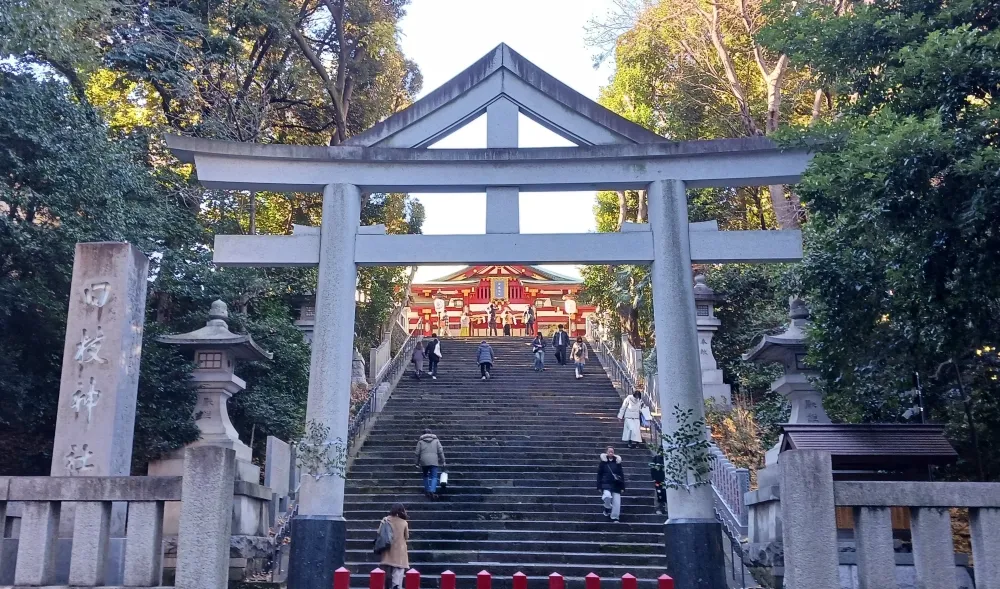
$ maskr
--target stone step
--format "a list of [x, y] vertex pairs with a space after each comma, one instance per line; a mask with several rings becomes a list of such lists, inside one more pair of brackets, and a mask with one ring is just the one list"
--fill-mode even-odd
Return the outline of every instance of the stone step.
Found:
[[[641, 587], [655, 587], [655, 579], [665, 571], [659, 561], [663, 558], [647, 557], [646, 562], [617, 565], [607, 563], [609, 555], [598, 555], [593, 564], [567, 564], [556, 561], [545, 564], [510, 563], [501, 561], [482, 560], [466, 563], [432, 562], [422, 562], [411, 558], [409, 563], [412, 568], [421, 572], [422, 576], [439, 576], [442, 572], [449, 570], [456, 574], [459, 580], [458, 586], [464, 589], [474, 587], [476, 577], [480, 571], [486, 570], [494, 576], [493, 587], [500, 589], [503, 578], [510, 578], [517, 572], [521, 572], [529, 577], [529, 587], [547, 585], [548, 577], [552, 572], [557, 572], [567, 578], [567, 586], [583, 587], [583, 580], [589, 573], [594, 573], [604, 579], [611, 588], [618, 588], [622, 575], [631, 574], [642, 580]], [[348, 561], [345, 566], [354, 573], [363, 573], [367, 582], [367, 573], [378, 566], [378, 560], [373, 553], [370, 558]], [[424, 584], [422, 579], [421, 587], [437, 587], [437, 579], [430, 579], [428, 584]], [[352, 580], [352, 586], [364, 586], [359, 578], [357, 584]]]
[[[600, 519], [601, 527], [589, 522], [566, 520], [537, 520], [528, 518], [515, 520], [507, 519], [461, 520], [450, 521], [442, 523], [434, 519], [421, 520], [411, 518], [410, 525], [411, 530], [437, 529], [468, 530], [486, 531], [492, 533], [499, 531], [529, 533], [581, 533], [592, 534], [597, 537], [603, 534], [633, 533], [654, 534], [661, 538], [665, 521], [664, 516], [657, 516], [651, 521], [632, 521], [627, 519], [617, 524], [610, 524], [604, 519]], [[356, 515], [347, 519], [347, 528], [349, 533], [362, 529], [373, 537], [381, 518], [386, 514], [382, 513], [367, 518]]]
[[[590, 468], [596, 476], [598, 462], [592, 453], [574, 454], [557, 452], [552, 454], [552, 458], [517, 456], [517, 462], [524, 464], [549, 464], [556, 462], [562, 466], [571, 466], [577, 468]], [[474, 468], [480, 465], [492, 465], [509, 463], [511, 458], [500, 453], [494, 452], [480, 456], [459, 455], [451, 452], [446, 452], [447, 464], [447, 470], [452, 468], [456, 470]], [[367, 454], [357, 456], [355, 464], [360, 465], [375, 463], [380, 465], [395, 464], [402, 464], [408, 467], [415, 467], [415, 455], [413, 451], [401, 451], [394, 452], [381, 452], [377, 455]], [[643, 461], [637, 460], [626, 460], [622, 462], [623, 468], [634, 469], [648, 469], [649, 456]]]
[[[531, 461], [518, 460], [517, 463], [510, 462], [503, 464], [495, 463], [477, 464], [457, 462], [449, 462], [446, 469], [457, 477], [477, 473], [500, 473], [517, 475], [524, 480], [545, 473], [532, 472], [543, 469], [549, 474], [573, 475], [580, 480], [596, 479], [596, 461], [591, 464], [571, 465], [555, 464], [541, 460]], [[355, 462], [350, 473], [371, 473], [372, 471], [386, 473], [413, 473], [416, 477], [418, 473], [414, 463], [387, 464], [380, 461], [369, 460]], [[634, 466], [623, 462], [623, 469], [627, 478], [649, 476], [648, 466], [644, 464]]]
[[[555, 545], [566, 542], [590, 545], [594, 544], [598, 545], [618, 542], [632, 544], [655, 545], [659, 551], [662, 547], [662, 536], [659, 529], [655, 532], [637, 532], [617, 531], [626, 524], [619, 524], [613, 533], [601, 533], [590, 530], [562, 530], [556, 531], [535, 529], [519, 530], [491, 530], [476, 528], [463, 529], [443, 528], [422, 528], [410, 539], [411, 545], [422, 542], [487, 542], [502, 543], [505, 547], [515, 543], [545, 543]], [[363, 527], [348, 525], [348, 538], [353, 542], [364, 542], [359, 548], [370, 548], [378, 522], [373, 521], [370, 526]]]
[[[645, 556], [654, 555], [658, 556], [663, 549], [663, 544], [654, 541], [646, 543], [626, 541], [615, 537], [614, 543], [557, 540], [553, 541], [508, 541], [503, 543], [503, 549], [515, 553], [519, 552], [551, 555], [555, 553], [600, 554], [609, 554], [622, 555], [621, 548], [629, 551], [624, 554]], [[454, 554], [462, 552], [480, 553], [495, 549], [497, 545], [496, 539], [477, 540], [461, 539], [448, 540], [435, 538], [411, 538], [409, 542], [410, 557], [415, 559], [419, 553], [447, 553]], [[348, 551], [365, 555], [373, 549], [374, 533], [363, 537], [349, 538], [347, 545]]]
[[[588, 522], [600, 529], [609, 528], [615, 525], [602, 515], [600, 504], [596, 501], [587, 511], [573, 510], [547, 511], [538, 511], [527, 509], [528, 505], [520, 506], [510, 510], [492, 510], [494, 511], [445, 509], [439, 510], [422, 510], [409, 514], [412, 521], [439, 524], [446, 522], [460, 522], [502, 520], [554, 522], [572, 521], [577, 522]], [[647, 505], [637, 505], [632, 513], [623, 508], [621, 519], [626, 522], [663, 526], [663, 516], [656, 515], [651, 506]], [[345, 509], [345, 519], [365, 519], [378, 521], [388, 513], [388, 506], [377, 509]]]
[[[491, 584], [492, 589], [513, 589], [512, 574], [506, 574], [493, 577]], [[549, 589], [548, 575], [528, 576], [527, 589]], [[459, 589], [471, 589], [477, 586], [477, 575], [456, 575], [456, 584]], [[351, 582], [351, 589], [370, 589], [367, 573], [363, 574], [352, 575]], [[564, 576], [564, 586], [568, 589], [585, 589], [585, 577], [578, 577]], [[429, 575], [421, 579], [421, 589], [439, 589], [439, 576]], [[638, 589], [658, 589], [657, 580], [640, 578], [636, 581]], [[619, 577], [612, 579], [602, 579], [602, 588], [607, 589], [619, 589], [621, 581]]]
[[[448, 494], [483, 493], [515, 493], [533, 494], [558, 493], [581, 487], [581, 480], [559, 478], [526, 480], [507, 478], [475, 478], [456, 480], [456, 481], [448, 486]], [[421, 479], [414, 477], [413, 479], [382, 482], [376, 479], [347, 478], [347, 489], [349, 493], [369, 493], [373, 492], [392, 493], [422, 493]]]
[[[491, 512], [503, 512], [519, 510], [524, 513], [582, 513], [599, 512], [601, 508], [599, 493], [593, 492], [589, 495], [577, 495], [562, 497], [551, 497], [544, 501], [538, 496], [485, 496], [480, 500], [464, 496], [450, 498], [446, 493], [443, 499], [431, 502], [421, 495], [393, 497], [389, 495], [377, 496], [362, 495], [345, 500], [345, 511], [360, 510], [376, 510], [384, 509], [387, 513], [394, 503], [404, 503], [409, 509], [430, 512], [468, 511]], [[623, 512], [633, 507], [653, 507], [652, 495], [635, 496], [626, 494], [622, 496], [622, 506]]]
[[621, 437], [622, 427], [616, 424], [613, 428], [597, 423], [590, 426], [569, 426], [563, 427], [556, 419], [546, 426], [526, 427], [518, 427], [514, 425], [506, 425], [502, 428], [491, 428], [481, 423], [478, 428], [474, 426], [452, 427], [441, 426], [429, 420], [421, 423], [419, 427], [392, 428], [389, 423], [380, 424], [371, 431], [375, 434], [385, 434], [387, 440], [402, 442], [411, 441], [415, 447], [425, 428], [438, 430], [437, 434], [443, 442], [453, 439], [473, 441], [483, 440], [528, 439], [553, 443], [564, 440], [573, 444], [586, 444], [589, 439], [589, 446], [605, 443], [604, 439], [613, 433]]
[[375, 429], [390, 427], [395, 424], [409, 431], [422, 431], [422, 427], [427, 420], [434, 420], [439, 428], [445, 427], [459, 429], [470, 429], [482, 431], [483, 426], [504, 431], [517, 431], [525, 429], [543, 430], [553, 427], [557, 424], [560, 431], [584, 430], [595, 427], [621, 427], [616, 413], [601, 413], [581, 414], [570, 412], [525, 413], [519, 416], [519, 423], [509, 423], [510, 412], [494, 411], [483, 411], [478, 414], [472, 413], [455, 414], [449, 413], [426, 412], [406, 414], [388, 414], [383, 422], [380, 416], [380, 424]]
[[[632, 552], [617, 551], [571, 552], [566, 551], [558, 552], [543, 551], [539, 552], [520, 551], [504, 545], [505, 550], [480, 550], [476, 551], [464, 549], [451, 551], [445, 550], [409, 550], [410, 563], [421, 563], [424, 567], [435, 564], [459, 565], [486, 562], [513, 565], [537, 566], [568, 565], [588, 566], [593, 563], [599, 566], [604, 565], [608, 555], [613, 554], [617, 562], [628, 560], [636, 567], [649, 567], [648, 559], [660, 556], [654, 551]], [[371, 562], [376, 561], [370, 547], [369, 547], [355, 550], [348, 549], [345, 556], [347, 562], [366, 562], [371, 554]], [[631, 549], [634, 544], [612, 545], [616, 548]]]
[[[447, 452], [448, 448], [458, 444], [463, 445], [468, 449], [481, 448], [487, 450], [500, 444], [509, 445], [514, 454], [525, 445], [536, 449], [569, 450], [593, 454], [595, 461], [608, 445], [615, 445], [620, 439], [622, 432], [620, 428], [592, 427], [588, 430], [582, 429], [578, 431], [561, 430], [562, 435], [551, 427], [546, 429], [492, 432], [488, 431], [454, 431], [429, 423], [425, 426], [435, 432]], [[384, 433], [379, 442], [384, 445], [394, 445], [400, 449], [410, 446], [413, 451], [425, 428], [420, 428], [411, 432], [399, 431], [373, 430], [374, 435]]]

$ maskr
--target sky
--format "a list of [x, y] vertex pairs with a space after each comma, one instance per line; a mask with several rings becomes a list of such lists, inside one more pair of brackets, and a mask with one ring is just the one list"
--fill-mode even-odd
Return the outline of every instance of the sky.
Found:
[[[401, 23], [401, 44], [405, 55], [417, 63], [425, 79], [420, 97], [441, 85], [503, 42], [532, 62], [585, 96], [596, 100], [602, 85], [607, 84], [612, 69], [607, 65], [595, 70], [593, 63], [595, 50], [586, 46], [584, 28], [590, 19], [603, 16], [610, 9], [610, 0], [412, 0]], [[581, 233], [596, 230], [593, 212], [595, 192], [558, 193], [521, 193], [520, 198], [520, 227], [522, 233]], [[423, 230], [425, 234], [485, 233], [485, 193], [474, 194], [413, 194], [425, 205], [426, 215]], [[486, 148], [485, 117], [481, 117], [433, 146], [437, 148]], [[519, 127], [519, 147], [568, 146], [572, 144], [521, 115]], [[449, 265], [419, 268], [416, 280], [432, 279], [458, 268]], [[551, 266], [558, 272], [579, 277], [579, 272], [572, 266]]]

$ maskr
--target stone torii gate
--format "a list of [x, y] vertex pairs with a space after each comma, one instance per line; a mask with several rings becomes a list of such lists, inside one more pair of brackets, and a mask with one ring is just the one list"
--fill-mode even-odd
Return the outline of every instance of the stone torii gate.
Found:
[[[673, 429], [671, 408], [693, 409], [695, 418], [704, 416], [691, 263], [786, 262], [801, 258], [801, 234], [797, 231], [719, 231], [702, 224], [688, 227], [686, 188], [775, 185], [797, 182], [810, 157], [805, 151], [781, 151], [765, 138], [672, 142], [626, 120], [569, 88], [503, 44], [408, 108], [337, 147], [248, 144], [167, 136], [167, 145], [180, 160], [195, 163], [200, 183], [209, 188], [261, 191], [323, 191], [322, 228], [288, 236], [216, 236], [214, 262], [226, 266], [319, 266], [319, 272], [306, 419], [329, 426], [332, 439], [347, 439], [355, 299], [356, 267], [434, 264], [651, 264], [659, 387], [666, 431]], [[519, 234], [518, 191], [570, 191], [640, 189], [648, 190], [649, 224], [627, 224], [620, 233]], [[387, 235], [382, 226], [360, 226], [361, 193], [390, 192], [484, 192], [487, 196], [486, 235]], [[343, 516], [344, 478], [305, 479], [292, 538], [291, 589], [327, 589], [344, 558], [346, 523]], [[721, 530], [714, 516], [711, 488], [668, 491], [670, 516], [664, 528], [668, 570], [680, 589], [724, 589]], [[519, 112], [575, 143], [576, 147], [517, 149]], [[484, 113], [487, 117], [487, 149], [425, 149]]]

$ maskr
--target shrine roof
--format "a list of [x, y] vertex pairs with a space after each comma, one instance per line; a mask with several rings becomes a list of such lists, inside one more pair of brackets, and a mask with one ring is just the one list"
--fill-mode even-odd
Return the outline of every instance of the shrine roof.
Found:
[[957, 459], [957, 453], [945, 437], [943, 426], [918, 424], [784, 424], [782, 428], [784, 433], [781, 450], [822, 450], [830, 453], [835, 467], [839, 469], [862, 468], [880, 468], [891, 470], [906, 466], [947, 463]]
[[553, 285], [581, 285], [582, 281], [538, 266], [530, 265], [505, 265], [488, 265], [466, 266], [447, 275], [430, 280], [414, 283], [414, 286], [441, 285], [474, 284], [483, 279], [505, 277], [515, 278], [526, 284]]
[[[522, 56], [502, 42], [470, 66], [410, 106], [346, 141], [346, 145], [371, 146], [391, 144], [409, 129], [418, 127], [444, 112], [449, 122], [426, 125], [435, 130], [428, 135], [424, 132], [413, 147], [423, 147], [438, 140], [482, 114], [490, 102], [501, 96], [512, 100], [526, 116], [578, 144], [595, 144], [597, 137], [607, 143], [647, 143], [665, 141], [663, 137], [625, 118], [574, 90]], [[572, 124], [575, 117], [598, 127], [600, 131], [579, 129], [580, 123]], [[561, 110], [561, 116], [553, 115]]]

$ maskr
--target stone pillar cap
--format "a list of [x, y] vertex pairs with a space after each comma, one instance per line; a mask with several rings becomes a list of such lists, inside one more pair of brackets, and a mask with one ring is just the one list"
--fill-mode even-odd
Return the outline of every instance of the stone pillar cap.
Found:
[[702, 274], [697, 274], [694, 278], [695, 284], [693, 290], [694, 290], [695, 300], [699, 302], [714, 302], [720, 299], [712, 288], [707, 285], [706, 277]]
[[175, 345], [187, 349], [202, 349], [206, 348], [230, 350], [234, 356], [241, 359], [254, 360], [272, 359], [273, 354], [260, 347], [249, 334], [235, 334], [230, 331], [227, 324], [228, 310], [227, 304], [219, 299], [210, 304], [209, 319], [204, 327], [194, 331], [182, 334], [165, 335], [157, 337], [157, 341], [169, 345]]

